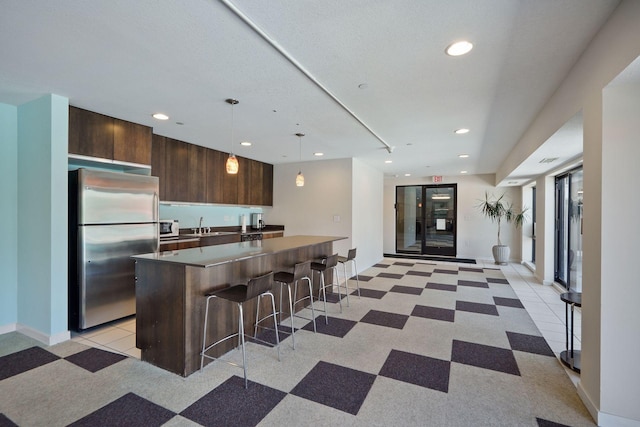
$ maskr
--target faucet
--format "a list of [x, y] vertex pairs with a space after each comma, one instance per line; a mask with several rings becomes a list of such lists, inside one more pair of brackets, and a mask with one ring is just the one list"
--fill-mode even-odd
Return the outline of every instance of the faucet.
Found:
[[198, 234], [202, 234], [202, 225], [203, 217], [201, 216], [199, 221]]

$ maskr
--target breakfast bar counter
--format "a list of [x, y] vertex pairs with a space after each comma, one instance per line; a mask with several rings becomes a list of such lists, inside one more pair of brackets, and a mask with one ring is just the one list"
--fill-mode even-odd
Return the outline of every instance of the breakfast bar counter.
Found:
[[[251, 278], [272, 271], [290, 271], [295, 263], [333, 254], [333, 242], [347, 237], [327, 236], [291, 236], [264, 240], [259, 240], [132, 256], [136, 263], [136, 345], [141, 351], [141, 360], [186, 377], [199, 369], [206, 294], [230, 285], [245, 283]], [[212, 338], [225, 336], [237, 327], [235, 308], [232, 304], [219, 304], [209, 321], [208, 335]], [[248, 303], [245, 312], [246, 333], [252, 335], [256, 306]], [[236, 344], [230, 341], [220, 346], [219, 355], [234, 348]]]

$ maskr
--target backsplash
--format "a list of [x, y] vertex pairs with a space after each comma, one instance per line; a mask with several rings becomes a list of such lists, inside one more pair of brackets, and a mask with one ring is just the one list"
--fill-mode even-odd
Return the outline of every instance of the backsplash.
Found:
[[[262, 208], [195, 205], [181, 205], [163, 204], [161, 203], [159, 209], [160, 219], [178, 219], [180, 228], [194, 228], [198, 227], [201, 216], [203, 218], [202, 225], [208, 227], [241, 226], [242, 215], [246, 215], [247, 226], [251, 220], [251, 213], [264, 213]], [[265, 222], [268, 224], [268, 217]]]

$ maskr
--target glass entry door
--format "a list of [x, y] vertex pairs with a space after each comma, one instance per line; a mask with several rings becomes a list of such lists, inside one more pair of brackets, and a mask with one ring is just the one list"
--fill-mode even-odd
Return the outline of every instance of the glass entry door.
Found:
[[578, 292], [582, 291], [582, 252], [583, 220], [582, 216], [583, 208], [583, 169], [579, 168], [556, 178], [556, 226], [555, 249], [555, 281], [561, 284], [569, 290]]
[[396, 252], [429, 255], [456, 256], [456, 225], [457, 187], [454, 183], [446, 185], [408, 186], [397, 187], [396, 192]]

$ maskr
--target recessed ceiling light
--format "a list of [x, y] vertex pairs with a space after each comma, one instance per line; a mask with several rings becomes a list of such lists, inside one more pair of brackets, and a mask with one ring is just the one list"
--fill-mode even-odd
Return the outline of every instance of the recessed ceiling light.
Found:
[[385, 160], [385, 163], [388, 164], [392, 163], [392, 160]]
[[405, 173], [404, 176], [407, 177], [411, 176], [411, 174], [409, 173]]
[[154, 118], [160, 120], [168, 120], [169, 118], [170, 117], [162, 113], [156, 113], [151, 116]]
[[465, 40], [459, 41], [452, 44], [447, 47], [445, 51], [448, 55], [453, 56], [460, 56], [465, 54], [471, 51], [473, 47], [473, 44]]
[[184, 122], [178, 122], [180, 121], [176, 122], [176, 125], [184, 125]]
[[469, 173], [465, 170], [459, 172], [462, 174], [466, 174]]
[[465, 134], [469, 132], [470, 130], [466, 128], [461, 128], [454, 131], [455, 134]]
[[324, 155], [324, 153], [320, 152], [316, 152], [312, 154], [314, 154], [314, 156], [318, 156], [319, 157]]
[[240, 145], [245, 146], [251, 146], [252, 144], [252, 143], [248, 141], [244, 141], [240, 143]]
[[362, 83], [358, 85], [359, 90], [360, 89], [364, 89], [363, 90], [368, 88], [368, 84], [366, 83]]
[[461, 154], [457, 157], [462, 158], [467, 158], [470, 156], [467, 154]]

